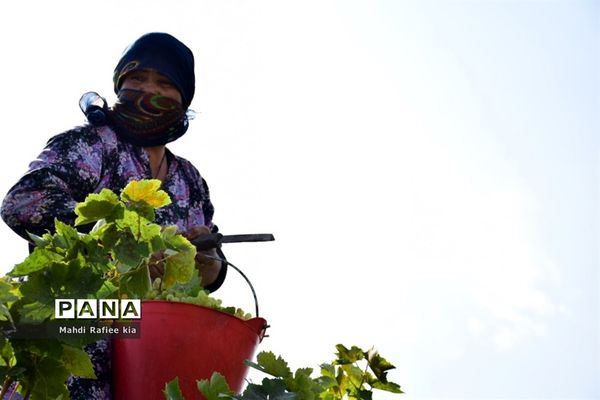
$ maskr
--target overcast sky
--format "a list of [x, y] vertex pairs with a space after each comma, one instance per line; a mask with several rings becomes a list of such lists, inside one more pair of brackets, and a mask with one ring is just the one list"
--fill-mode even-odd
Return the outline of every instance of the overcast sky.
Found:
[[[0, 193], [6, 193], [52, 136], [84, 121], [76, 103], [83, 92], [94, 89], [113, 102], [111, 73], [126, 45], [148, 31], [168, 31], [190, 46], [196, 55], [197, 93], [191, 107], [199, 114], [186, 135], [168, 147], [193, 162], [209, 183], [216, 209], [215, 220], [224, 234], [270, 232], [278, 239], [274, 243], [226, 245], [229, 260], [243, 269], [256, 287], [262, 314], [272, 326], [260, 349], [282, 354], [294, 367], [313, 366], [332, 359], [335, 343], [376, 348], [398, 368], [389, 377], [402, 385], [407, 400], [429, 398], [504, 398], [509, 399], [600, 398], [600, 280], [598, 272], [600, 3], [596, 1], [328, 1], [200, 0], [171, 2], [106, 0], [101, 2], [21, 0], [0, 5], [2, 95], [0, 101], [5, 149], [0, 160]], [[232, 271], [224, 288], [215, 293], [227, 303], [253, 310], [249, 289]], [[0, 233], [5, 256], [4, 273], [26, 256], [26, 245], [2, 223]], [[396, 398], [377, 392], [375, 399]]]

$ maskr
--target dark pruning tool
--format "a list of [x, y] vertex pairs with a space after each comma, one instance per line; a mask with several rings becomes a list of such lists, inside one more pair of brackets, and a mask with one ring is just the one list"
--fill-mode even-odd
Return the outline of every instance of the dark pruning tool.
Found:
[[190, 241], [199, 250], [208, 250], [214, 248], [220, 248], [222, 243], [258, 242], [273, 241], [275, 240], [273, 234], [247, 234], [227, 235], [223, 235], [219, 233], [213, 233], [206, 235], [202, 235]]

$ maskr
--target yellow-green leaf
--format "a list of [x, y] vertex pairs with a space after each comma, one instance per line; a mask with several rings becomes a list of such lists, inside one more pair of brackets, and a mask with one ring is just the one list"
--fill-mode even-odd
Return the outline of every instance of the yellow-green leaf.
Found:
[[183, 251], [167, 257], [165, 263], [165, 272], [163, 280], [165, 288], [170, 288], [176, 283], [186, 283], [192, 278], [195, 267], [195, 247], [191, 250]]
[[134, 202], [144, 203], [156, 208], [162, 207], [171, 203], [171, 201], [168, 195], [165, 191], [159, 189], [162, 181], [155, 179], [151, 179], [149, 180], [132, 181], [123, 189], [122, 196], [123, 200]]
[[119, 199], [111, 190], [104, 188], [98, 194], [94, 193], [90, 194], [86, 197], [85, 201], [76, 205], [75, 212], [77, 216], [75, 223], [76, 226], [79, 225], [97, 221], [107, 217], [112, 213], [119, 204]]
[[66, 369], [73, 375], [84, 378], [96, 379], [96, 377], [90, 357], [84, 350], [74, 347], [66, 345], [63, 345], [63, 355], [62, 359]]

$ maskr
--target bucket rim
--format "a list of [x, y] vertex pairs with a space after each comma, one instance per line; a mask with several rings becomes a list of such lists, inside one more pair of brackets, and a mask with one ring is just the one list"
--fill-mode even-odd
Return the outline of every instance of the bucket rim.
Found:
[[[262, 317], [253, 317], [247, 320], [241, 318], [226, 312], [209, 307], [196, 304], [179, 301], [173, 301], [158, 299], [145, 299], [141, 301], [144, 304], [161, 304], [170, 306], [182, 306], [192, 308], [197, 308], [214, 312], [226, 317], [242, 323], [248, 329], [258, 336], [260, 341], [264, 338], [268, 324], [266, 319]], [[251, 328], [251, 325], [255, 325], [259, 323], [259, 321], [262, 321], [262, 329], [257, 333], [255, 329]], [[143, 306], [142, 308], [142, 319], [143, 317]]]

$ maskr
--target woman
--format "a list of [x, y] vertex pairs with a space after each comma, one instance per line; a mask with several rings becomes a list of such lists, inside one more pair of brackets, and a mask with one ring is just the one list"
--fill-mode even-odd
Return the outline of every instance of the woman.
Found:
[[[171, 197], [172, 203], [156, 211], [156, 223], [163, 225], [176, 225], [190, 239], [217, 230], [212, 221], [214, 209], [210, 200], [208, 186], [195, 167], [188, 161], [171, 153], [164, 145], [183, 136], [188, 127], [187, 111], [195, 92], [194, 57], [189, 48], [171, 35], [164, 33], [150, 33], [141, 37], [126, 49], [114, 70], [113, 81], [118, 100], [111, 108], [100, 109], [100, 118], [87, 116], [91, 123], [68, 131], [51, 138], [38, 158], [31, 163], [27, 172], [10, 190], [4, 199], [1, 210], [2, 219], [19, 235], [28, 239], [27, 232], [38, 234], [53, 230], [55, 218], [72, 225], [75, 219], [74, 210], [76, 203], [83, 201], [87, 195], [108, 188], [118, 193], [132, 180], [154, 178], [162, 181], [162, 187]], [[106, 399], [110, 397], [109, 349], [106, 342], [99, 342], [88, 349], [94, 363], [98, 380], [70, 379], [69, 388], [73, 399]], [[226, 266], [199, 252], [197, 265], [206, 289], [214, 291], [222, 284], [226, 274]], [[158, 265], [151, 272], [154, 277], [162, 272]]]

